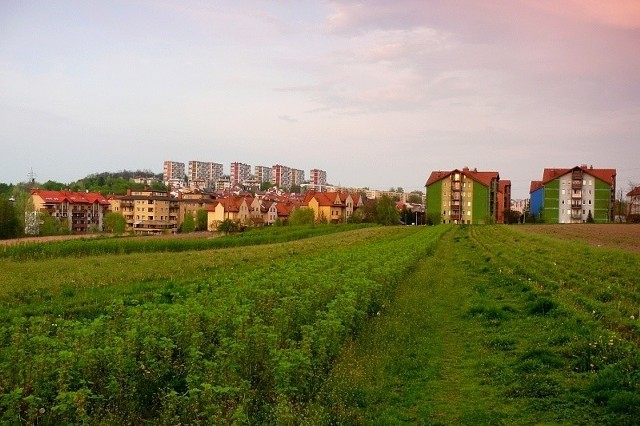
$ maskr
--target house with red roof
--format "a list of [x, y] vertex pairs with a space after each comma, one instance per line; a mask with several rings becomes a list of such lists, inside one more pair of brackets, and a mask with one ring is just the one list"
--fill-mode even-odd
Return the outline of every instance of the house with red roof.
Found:
[[38, 189], [31, 190], [31, 197], [35, 210], [41, 214], [47, 214], [59, 220], [63, 223], [67, 225], [70, 231], [76, 233], [85, 233], [92, 230], [103, 231], [103, 219], [110, 206], [109, 202], [102, 194], [96, 193], [65, 191], [53, 191]]
[[592, 166], [582, 165], [569, 168], [544, 168], [542, 181], [531, 181], [530, 198], [531, 214], [537, 217], [546, 223], [584, 223], [592, 220], [597, 223], [605, 223], [613, 221], [616, 181], [616, 169], [597, 169]]
[[[449, 171], [432, 171], [425, 185], [427, 193], [426, 210], [427, 218], [433, 223], [480, 224], [496, 223], [504, 214], [504, 209], [509, 208], [509, 204], [505, 204], [504, 193], [500, 202], [500, 180], [499, 173], [494, 171], [480, 171], [466, 167], [461, 170], [457, 169]], [[510, 199], [510, 186], [505, 185], [502, 190], [508, 193]]]
[[640, 215], [640, 187], [636, 187], [626, 194], [628, 199], [628, 215]]
[[[354, 204], [352, 196], [338, 192], [324, 192], [310, 191], [305, 194], [302, 204], [305, 207], [311, 208], [314, 211], [316, 222], [326, 222], [337, 223], [346, 221], [353, 212]], [[347, 214], [349, 211], [349, 217]]]

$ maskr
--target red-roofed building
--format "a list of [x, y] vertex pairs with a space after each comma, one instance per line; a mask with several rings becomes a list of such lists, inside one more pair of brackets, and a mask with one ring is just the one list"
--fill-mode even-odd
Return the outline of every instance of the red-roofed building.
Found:
[[428, 220], [434, 223], [478, 224], [495, 223], [504, 217], [504, 209], [509, 208], [510, 202], [505, 204], [505, 197], [510, 198], [510, 184], [502, 187], [504, 192], [500, 193], [500, 179], [499, 172], [471, 170], [466, 167], [461, 170], [457, 169], [450, 171], [432, 171], [425, 185], [427, 192], [426, 212]]
[[640, 215], [640, 187], [636, 187], [627, 194], [628, 200], [628, 215]]
[[[336, 223], [346, 221], [353, 212], [354, 201], [349, 194], [344, 194], [337, 192], [326, 192], [308, 191], [305, 195], [302, 205], [310, 208], [314, 210], [315, 216], [317, 222], [329, 222]], [[348, 217], [346, 212], [350, 212]]]
[[616, 169], [595, 169], [591, 166], [582, 165], [571, 168], [544, 168], [542, 181], [531, 181], [530, 200], [531, 214], [538, 218], [546, 223], [585, 223], [591, 218], [598, 223], [605, 223], [613, 221], [613, 210], [615, 201]]
[[[110, 206], [109, 202], [102, 194], [96, 193], [84, 193], [69, 191], [54, 191], [35, 189], [31, 193], [31, 197], [35, 210], [42, 214], [47, 214], [59, 220], [64, 224], [68, 225], [68, 229], [72, 232], [77, 233], [85, 233], [91, 230], [103, 231], [103, 219]], [[38, 232], [38, 230], [32, 230], [32, 232]]]

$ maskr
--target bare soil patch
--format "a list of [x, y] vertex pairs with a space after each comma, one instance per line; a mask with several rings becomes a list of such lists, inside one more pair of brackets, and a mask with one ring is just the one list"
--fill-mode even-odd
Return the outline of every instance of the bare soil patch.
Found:
[[563, 240], [569, 240], [584, 241], [591, 245], [601, 247], [624, 249], [629, 251], [640, 252], [640, 225], [634, 224], [577, 224], [573, 225], [567, 224], [557, 225], [521, 225], [520, 228], [530, 232], [551, 236]]

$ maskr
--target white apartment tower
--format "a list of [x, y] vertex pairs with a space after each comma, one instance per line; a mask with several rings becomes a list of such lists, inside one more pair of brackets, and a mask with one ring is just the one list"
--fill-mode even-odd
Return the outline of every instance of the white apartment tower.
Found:
[[327, 176], [326, 171], [318, 169], [312, 169], [310, 172], [310, 183], [316, 191], [321, 191], [323, 187], [327, 185]]
[[204, 187], [210, 188], [215, 186], [215, 182], [223, 175], [223, 165], [219, 163], [195, 161], [189, 161], [188, 165], [189, 171], [188, 177], [191, 182], [201, 182]]
[[231, 186], [239, 184], [243, 182], [249, 178], [251, 173], [251, 166], [243, 163], [236, 162], [232, 162], [230, 166], [230, 172]]
[[260, 183], [267, 182], [271, 182], [272, 175], [272, 171], [271, 167], [261, 166], [255, 166], [254, 171], [256, 173], [254, 173], [257, 179]]
[[166, 185], [171, 186], [179, 186], [184, 181], [185, 171], [185, 164], [180, 162], [168, 161], [164, 161], [163, 172], [163, 181]]
[[305, 173], [303, 170], [291, 168], [291, 179], [292, 185], [301, 185], [305, 180]]
[[277, 164], [272, 167], [272, 172], [271, 183], [276, 186], [280, 188], [289, 188], [292, 183], [292, 173], [291, 169], [292, 168]]

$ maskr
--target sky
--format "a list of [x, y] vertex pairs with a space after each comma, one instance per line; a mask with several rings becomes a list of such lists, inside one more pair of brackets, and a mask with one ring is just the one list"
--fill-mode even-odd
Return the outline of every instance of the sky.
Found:
[[304, 170], [323, 169], [332, 184], [380, 189], [422, 190], [431, 171], [469, 168], [499, 172], [500, 178], [512, 180], [512, 198], [528, 198], [530, 181], [541, 179], [544, 167], [572, 167], [583, 164], [617, 169], [617, 188], [627, 191], [630, 182], [640, 184], [640, 2], [633, 0], [413, 0], [323, 1], [161, 0], [55, 1], [0, 0], [0, 183], [24, 182], [32, 169], [40, 183], [49, 180], [68, 183], [101, 171], [148, 169], [161, 174], [164, 160], [222, 162], [227, 173], [231, 162], [270, 166], [278, 163]]

